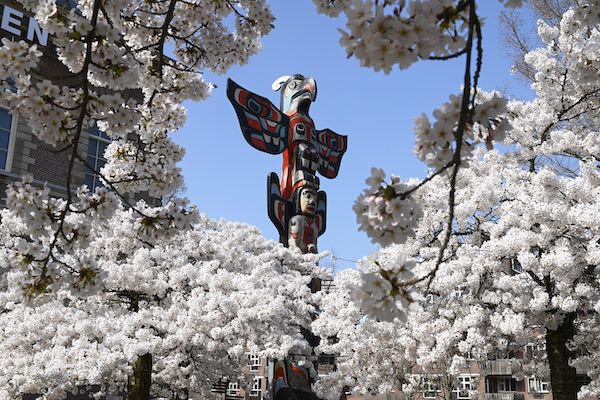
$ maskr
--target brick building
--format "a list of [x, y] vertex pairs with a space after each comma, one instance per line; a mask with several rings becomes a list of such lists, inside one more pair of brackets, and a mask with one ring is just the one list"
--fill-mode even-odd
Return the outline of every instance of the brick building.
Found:
[[[228, 377], [223, 379], [224, 382], [223, 389], [216, 394], [215, 398], [228, 400], [255, 399], [257, 400], [265, 398], [267, 391], [267, 360], [257, 354], [250, 353], [246, 353], [246, 361], [242, 362], [243, 368], [243, 372], [247, 377]], [[247, 380], [249, 375], [250, 381]]]
[[[34, 185], [47, 185], [53, 196], [65, 197], [72, 148], [65, 145], [50, 146], [36, 138], [29, 127], [25, 118], [17, 113], [11, 113], [0, 103], [0, 205], [4, 205], [4, 195], [7, 185], [19, 180], [25, 175], [32, 176]], [[69, 72], [59, 60], [51, 43], [52, 39], [44, 29], [13, 0], [0, 0], [0, 39], [23, 40], [37, 45], [42, 54], [37, 70], [33, 73], [34, 79], [38, 74], [58, 85], [72, 87], [78, 84], [78, 78]], [[94, 126], [89, 129], [83, 128], [78, 145], [78, 159], [74, 160], [70, 187], [77, 188], [85, 183], [91, 191], [102, 184], [98, 172], [105, 162], [104, 151], [110, 142], [110, 138]], [[153, 205], [159, 205], [160, 199], [152, 198], [142, 193], [125, 197], [131, 201], [142, 199]], [[60, 12], [66, 12], [74, 7], [78, 0], [56, 0]], [[129, 90], [122, 94], [127, 98], [138, 98], [142, 94]], [[107, 89], [97, 89], [100, 94]], [[79, 160], [85, 160], [89, 167]]]
[[[7, 185], [20, 179], [24, 175], [32, 176], [35, 184], [41, 185], [46, 184], [54, 196], [64, 196], [66, 192], [67, 173], [70, 160], [70, 149], [50, 146], [37, 139], [32, 133], [25, 119], [18, 112], [10, 113], [0, 105], [0, 193], [4, 204], [4, 195]], [[74, 82], [63, 65], [58, 61], [47, 32], [13, 0], [0, 0], [0, 38], [7, 38], [11, 40], [24, 40], [36, 44], [43, 55], [38, 70], [57, 84], [71, 86]], [[80, 156], [97, 170], [104, 164], [103, 153], [110, 139], [96, 128], [82, 133], [78, 148]], [[72, 185], [76, 187], [86, 183], [91, 190], [101, 184], [98, 175], [81, 163], [76, 161], [73, 168]], [[73, 0], [56, 1], [59, 6], [67, 9], [73, 6]]]
[[491, 359], [484, 362], [471, 361], [469, 368], [456, 375], [414, 373], [413, 377], [419, 383], [413, 393], [395, 393], [364, 395], [347, 395], [346, 400], [406, 400], [410, 399], [421, 400], [517, 400], [552, 400], [550, 382], [532, 375], [522, 375], [522, 363], [533, 355], [529, 351], [534, 351], [535, 355], [539, 354], [537, 345], [531, 344], [517, 354], [508, 358]]

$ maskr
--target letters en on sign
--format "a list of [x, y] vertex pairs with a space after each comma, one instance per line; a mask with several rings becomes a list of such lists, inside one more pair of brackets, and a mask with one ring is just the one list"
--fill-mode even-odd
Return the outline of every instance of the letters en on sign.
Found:
[[48, 31], [42, 28], [39, 24], [33, 17], [25, 15], [23, 12], [4, 4], [0, 4], [0, 31], [19, 37], [46, 47], [48, 40]]

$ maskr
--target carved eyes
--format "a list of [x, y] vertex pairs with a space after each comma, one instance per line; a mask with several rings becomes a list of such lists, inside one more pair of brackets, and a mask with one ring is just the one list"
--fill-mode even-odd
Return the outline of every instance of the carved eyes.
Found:
[[314, 196], [314, 193], [310, 190], [305, 190], [307, 191], [303, 191], [302, 195], [303, 194], [307, 200], [313, 200]]
[[304, 136], [306, 133], [306, 127], [303, 123], [299, 123], [295, 125], [294, 129], [296, 134], [299, 135]]
[[293, 80], [294, 81], [291, 81], [288, 85], [289, 88], [293, 90], [296, 89], [296, 88], [298, 85], [297, 81]]

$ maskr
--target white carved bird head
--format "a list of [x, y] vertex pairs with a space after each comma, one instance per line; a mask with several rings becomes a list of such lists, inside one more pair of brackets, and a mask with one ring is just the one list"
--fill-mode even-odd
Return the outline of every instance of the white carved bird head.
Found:
[[317, 92], [317, 87], [316, 82], [313, 78], [304, 76], [299, 74], [281, 76], [273, 82], [272, 87], [275, 91], [280, 90], [281, 94], [280, 109], [285, 113], [301, 112], [307, 114], [311, 103], [316, 100]]

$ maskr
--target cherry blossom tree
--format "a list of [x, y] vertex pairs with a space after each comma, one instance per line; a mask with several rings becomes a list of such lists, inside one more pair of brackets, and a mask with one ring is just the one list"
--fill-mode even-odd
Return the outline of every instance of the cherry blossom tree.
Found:
[[[442, 263], [450, 238], [450, 233], [454, 217], [456, 182], [460, 167], [467, 164], [473, 149], [481, 144], [491, 148], [495, 142], [501, 142], [508, 127], [503, 114], [506, 109], [506, 100], [495, 94], [482, 94], [479, 90], [478, 83], [483, 61], [482, 34], [482, 22], [478, 16], [476, 0], [387, 0], [383, 1], [359, 0], [313, 0], [320, 12], [333, 17], [344, 14], [347, 20], [347, 30], [342, 30], [341, 45], [346, 48], [348, 56], [358, 58], [363, 66], [388, 73], [395, 65], [404, 70], [420, 60], [446, 60], [464, 56], [465, 66], [461, 94], [450, 96], [449, 101], [433, 112], [434, 124], [424, 113], [418, 120], [415, 128], [417, 156], [433, 171], [425, 181], [407, 186], [397, 179], [384, 190], [366, 197], [376, 199], [380, 203], [397, 199], [392, 206], [388, 206], [385, 213], [401, 214], [403, 218], [395, 220], [393, 228], [388, 227], [386, 219], [376, 214], [368, 204], [358, 204], [358, 214], [370, 216], [361, 220], [361, 228], [378, 237], [376, 241], [389, 242], [395, 236], [393, 240], [402, 241], [411, 231], [420, 214], [411, 197], [416, 190], [439, 174], [449, 174], [447, 225], [444, 234], [443, 244], [437, 258], [437, 266]], [[500, 0], [507, 7], [518, 7], [522, 5], [522, 0]]]
[[[176, 278], [186, 289], [174, 294], [157, 282], [168, 277], [170, 271], [199, 264], [208, 258], [179, 259], [179, 264], [169, 265], [170, 260], [148, 256], [181, 246], [184, 234], [200, 221], [198, 211], [185, 200], [171, 196], [160, 205], [129, 201], [141, 192], [156, 199], [177, 192], [183, 181], [177, 164], [184, 152], [169, 136], [185, 123], [184, 100], [203, 100], [213, 88], [199, 73], [204, 70], [223, 72], [235, 64], [244, 64], [260, 47], [260, 38], [270, 31], [273, 18], [264, 1], [191, 2], [183, 0], [153, 1], [80, 1], [69, 9], [52, 0], [37, 1], [23, 0], [19, 3], [49, 32], [50, 51], [63, 65], [57, 71], [39, 67], [42, 53], [34, 44], [3, 39], [0, 54], [1, 104], [24, 117], [38, 139], [70, 154], [65, 198], [52, 198], [48, 189], [35, 187], [28, 176], [8, 189], [6, 203], [10, 211], [2, 217], [4, 266], [10, 266], [6, 297], [22, 296], [7, 302], [6, 318], [24, 319], [49, 334], [13, 342], [7, 352], [25, 364], [6, 366], [10, 371], [22, 371], [12, 380], [3, 381], [3, 393], [46, 392], [52, 397], [74, 388], [74, 384], [92, 382], [110, 389], [132, 375], [129, 396], [147, 397], [153, 355], [156, 384], [178, 391], [184, 388], [203, 390], [200, 383], [184, 385], [160, 376], [179, 369], [182, 377], [198, 374], [197, 360], [184, 359], [173, 350], [171, 359], [167, 347], [179, 345], [181, 338], [207, 346], [207, 354], [239, 353], [242, 345], [256, 346], [240, 332], [240, 343], [215, 345], [216, 338], [202, 342], [201, 335], [209, 336], [235, 321], [226, 317], [212, 326], [197, 326], [196, 339], [192, 337], [194, 329], [189, 329], [186, 337], [172, 338], [166, 348], [155, 347], [174, 327], [157, 325], [178, 308], [184, 313], [201, 312], [218, 308], [218, 292], [234, 296], [235, 287], [213, 291], [215, 298], [202, 298], [209, 277], [185, 283], [185, 277]], [[98, 172], [105, 186], [93, 192], [73, 184], [73, 168], [79, 162], [93, 169], [81, 155], [81, 132], [95, 125], [113, 140], [104, 155], [108, 163]], [[35, 362], [33, 353], [27, 354], [27, 340], [35, 341], [54, 364]], [[80, 323], [84, 325], [75, 337], [57, 335], [55, 342], [50, 333]], [[133, 345], [122, 349], [98, 346], [98, 342], [111, 343], [124, 325], [122, 341]], [[279, 348], [275, 338], [260, 342], [256, 342], [279, 353], [296, 345], [291, 341]], [[90, 296], [61, 307], [61, 299], [85, 294]], [[23, 304], [26, 300], [50, 302], [29, 311]], [[106, 224], [122, 224], [130, 230], [111, 233]], [[109, 248], [100, 251], [101, 241], [111, 241], [118, 253]], [[119, 309], [110, 302], [117, 298], [129, 303]], [[88, 327], [98, 318], [104, 333]], [[143, 268], [146, 275], [131, 271], [120, 275], [120, 270]], [[39, 365], [40, 371], [26, 370], [26, 365]], [[115, 242], [127, 237], [127, 249]], [[123, 204], [130, 210], [126, 218], [120, 210]], [[157, 287], [143, 287], [144, 277]], [[213, 280], [225, 271], [213, 271]], [[195, 358], [198, 348], [188, 352]], [[20, 326], [24, 334], [31, 328]], [[197, 235], [188, 239], [198, 242]]]
[[502, 41], [507, 54], [513, 62], [513, 73], [518, 77], [523, 78], [526, 82], [531, 83], [534, 79], [535, 72], [524, 59], [525, 55], [531, 51], [543, 45], [537, 34], [537, 28], [532, 22], [542, 19], [548, 24], [552, 26], [558, 26], [564, 12], [578, 4], [578, 0], [530, 0], [525, 3], [527, 14], [508, 9], [501, 12], [499, 20], [502, 31]]
[[447, 340], [448, 320], [436, 319], [426, 303], [423, 309], [408, 314], [408, 318], [386, 320], [371, 317], [356, 299], [365, 295], [358, 289], [362, 283], [364, 273], [376, 273], [379, 269], [378, 264], [392, 267], [398, 259], [398, 247], [391, 245], [380, 252], [377, 259], [367, 258], [361, 261], [361, 270], [344, 270], [336, 275], [334, 290], [322, 296], [319, 318], [312, 324], [313, 331], [323, 338], [316, 351], [336, 356], [336, 370], [320, 375], [316, 387], [317, 393], [325, 399], [338, 399], [343, 390], [349, 390], [357, 394], [381, 394], [393, 391], [407, 395], [423, 391], [429, 380], [440, 388], [437, 398], [449, 398], [456, 385], [457, 376], [466, 371], [464, 359], [460, 358], [442, 348], [432, 348], [432, 343]]
[[[374, 169], [354, 208], [359, 222], [372, 240], [385, 246], [397, 242], [364, 261], [363, 273], [345, 294], [356, 299], [343, 310], [326, 310], [313, 325], [322, 337], [354, 337], [341, 339], [337, 348], [322, 345], [322, 351], [339, 354], [342, 363], [367, 364], [371, 354], [378, 354], [377, 349], [368, 348], [368, 339], [359, 335], [373, 324], [391, 323], [402, 338], [388, 337], [389, 359], [399, 363], [396, 369], [402, 378], [390, 379], [389, 375], [354, 378], [359, 390], [393, 385], [399, 391], [406, 380], [402, 374], [415, 368], [431, 372], [450, 359], [449, 373], [465, 368], [467, 356], [483, 362], [491, 351], [510, 351], [513, 346], [523, 347], [534, 339], [544, 343], [554, 399], [576, 399], [578, 391], [581, 396], [597, 396], [600, 377], [595, 366], [598, 362], [597, 327], [599, 326], [598, 256], [600, 229], [597, 210], [600, 201], [600, 3], [598, 1], [579, 1], [554, 23], [538, 22], [538, 34], [543, 45], [523, 56], [531, 72], [532, 87], [536, 95], [532, 101], [497, 101], [497, 94], [477, 91], [472, 116], [477, 115], [477, 104], [488, 104], [491, 111], [480, 110], [480, 116], [465, 123], [473, 137], [491, 137], [504, 145], [501, 151], [490, 146], [465, 147], [473, 151], [461, 153], [461, 164], [469, 167], [440, 172], [445, 163], [434, 165], [428, 179], [404, 181], [393, 175], [388, 181], [382, 170]], [[435, 142], [455, 140], [462, 113], [455, 97], [433, 113], [437, 121], [430, 123], [426, 115], [416, 119], [416, 151], [420, 155], [424, 141], [419, 138], [435, 138]], [[430, 150], [433, 160], [448, 160], [444, 145]], [[586, 372], [591, 382], [582, 388], [577, 371]], [[524, 373], [543, 370], [538, 362], [525, 366]], [[345, 312], [352, 316], [351, 322], [341, 322]], [[367, 340], [364, 348], [351, 343]], [[501, 135], [497, 135], [495, 126], [501, 125]], [[361, 312], [374, 318], [360, 318]]]
[[[62, 70], [52, 71], [38, 67], [42, 53], [34, 44], [3, 38], [0, 50], [0, 83], [2, 87], [1, 104], [24, 117], [38, 139], [70, 154], [65, 199], [50, 199], [47, 191], [34, 190], [27, 180], [12, 189], [6, 204], [29, 227], [18, 247], [14, 248], [13, 267], [27, 271], [22, 285], [30, 296], [61, 289], [64, 285], [91, 286], [103, 272], [86, 254], [86, 237], [90, 227], [111, 216], [119, 199], [135, 211], [142, 240], [153, 239], [174, 230], [191, 227], [197, 219], [197, 212], [185, 202], [176, 199], [163, 206], [130, 203], [128, 194], [143, 192], [159, 200], [164, 194], [176, 192], [183, 179], [176, 163], [181, 160], [184, 150], [170, 139], [170, 133], [178, 130], [185, 122], [186, 112], [182, 104], [185, 100], [203, 100], [213, 87], [199, 73], [204, 70], [223, 72], [233, 65], [245, 63], [260, 47], [260, 38], [271, 30], [272, 16], [264, 1], [230, 0], [219, 2], [191, 2], [183, 0], [110, 0], [77, 1], [75, 7], [68, 9], [53, 0], [21, 0], [20, 4], [49, 32], [51, 48], [63, 66]], [[98, 172], [108, 190], [100, 189], [93, 193], [73, 186], [73, 169], [76, 162], [87, 163], [80, 150], [82, 132], [95, 124], [113, 140], [104, 155], [108, 163]]]
[[[225, 375], [234, 381], [240, 376], [246, 352], [251, 351], [266, 357], [283, 357], [289, 353], [308, 354], [309, 349], [300, 327], [309, 325], [314, 301], [307, 283], [320, 273], [314, 255], [305, 255], [287, 250], [277, 243], [265, 240], [257, 229], [242, 224], [217, 222], [201, 217], [194, 230], [185, 230], [150, 247], [139, 241], [134, 230], [137, 219], [132, 209], [120, 209], [105, 223], [94, 226], [90, 234], [94, 239], [89, 241], [87, 256], [103, 266], [102, 288], [85, 297], [75, 289], [32, 300], [34, 304], [24, 303], [18, 289], [23, 271], [15, 270], [2, 275], [3, 290], [0, 294], [0, 346], [2, 354], [11, 356], [0, 359], [0, 398], [16, 398], [25, 393], [40, 394], [49, 399], [64, 399], [66, 393], [94, 385], [100, 394], [128, 392], [129, 398], [149, 398], [147, 393], [169, 399], [210, 398], [210, 385]], [[2, 239], [10, 241], [16, 231], [27, 232], [28, 227], [7, 211], [2, 211]], [[135, 381], [136, 362], [151, 361], [152, 382]], [[2, 265], [6, 265], [8, 254], [2, 252]], [[135, 385], [147, 386], [145, 396]]]
[[[185, 398], [185, 388], [204, 392], [193, 357], [203, 354], [211, 372], [218, 369], [214, 360], [238, 356], [244, 346], [282, 354], [303, 342], [293, 326], [277, 336], [271, 331], [283, 317], [304, 325], [310, 308], [303, 299], [301, 274], [287, 262], [297, 257], [277, 246], [262, 247], [268, 256], [255, 249], [237, 253], [240, 243], [217, 249], [210, 246], [211, 238], [238, 228], [200, 227], [200, 233], [188, 230], [201, 220], [196, 210], [177, 198], [160, 207], [128, 203], [125, 193], [144, 191], [155, 197], [176, 191], [182, 180], [176, 165], [183, 152], [168, 136], [185, 122], [184, 100], [205, 98], [212, 87], [197, 73], [205, 68], [220, 72], [258, 51], [260, 37], [270, 31], [273, 18], [263, 0], [200, 2], [181, 0], [81, 0], [74, 10], [59, 9], [53, 0], [20, 2], [51, 33], [53, 46], [75, 84], [63, 88], [36, 68], [41, 55], [34, 45], [4, 40], [0, 52], [2, 104], [25, 115], [38, 139], [72, 151], [66, 199], [52, 199], [47, 189], [34, 188], [27, 179], [8, 190], [9, 211], [3, 217], [3, 256], [12, 271], [5, 278], [3, 345], [14, 356], [4, 368], [26, 372], [2, 382], [7, 395], [39, 390], [56, 397], [82, 383], [96, 383], [109, 390], [121, 388], [147, 354], [154, 355], [155, 390], [170, 390]], [[407, 68], [418, 61], [464, 57], [465, 69], [461, 92], [431, 114], [416, 118], [416, 153], [431, 170], [426, 180], [404, 180], [375, 169], [355, 207], [360, 225], [375, 242], [391, 246], [364, 262], [363, 273], [340, 274], [340, 286], [348, 291], [339, 299], [324, 295], [321, 315], [312, 326], [322, 337], [322, 351], [347, 356], [342, 372], [370, 359], [394, 359], [394, 368], [357, 379], [353, 376], [324, 377], [321, 393], [333, 396], [326, 383], [337, 380], [364, 390], [409, 387], [410, 381], [396, 376], [417, 367], [426, 372], [449, 362], [450, 373], [464, 367], [466, 354], [483, 359], [488, 352], [521, 343], [541, 333], [546, 345], [555, 399], [574, 399], [579, 388], [575, 382], [575, 367], [598, 364], [598, 292], [597, 272], [599, 247], [598, 100], [600, 3], [596, 0], [580, 0], [554, 24], [540, 23], [538, 31], [544, 46], [525, 55], [537, 97], [530, 102], [508, 101], [495, 92], [484, 92], [477, 86], [482, 62], [482, 27], [474, 0], [313, 0], [320, 11], [334, 17], [343, 13], [348, 21], [340, 43], [366, 67], [387, 72], [393, 67]], [[105, 155], [109, 162], [100, 172], [107, 187], [93, 192], [73, 188], [71, 176], [82, 130], [95, 123], [113, 139]], [[246, 285], [244, 278], [257, 279], [250, 268], [265, 268], [297, 279], [273, 277], [268, 304], [280, 309], [261, 315], [263, 332], [248, 334], [237, 319], [249, 316], [227, 299], [260, 291], [260, 285]], [[29, 349], [39, 343], [54, 363], [38, 364]], [[31, 301], [47, 303], [32, 309], [23, 307], [23, 292], [32, 297], [48, 292], [54, 293]], [[598, 394], [598, 373], [592, 369], [584, 394]], [[81, 320], [81, 332], [57, 335], [54, 331]], [[38, 335], [17, 334], [9, 329], [29, 323]], [[76, 360], [83, 373], [63, 363], [65, 353]], [[521, 0], [502, 0], [507, 7], [521, 6]], [[395, 352], [384, 352], [382, 343], [390, 343]], [[127, 249], [119, 247], [121, 236], [127, 237]], [[505, 145], [504, 151], [493, 150], [497, 142]], [[99, 363], [84, 366], [91, 356]], [[81, 376], [71, 384], [66, 377]]]

